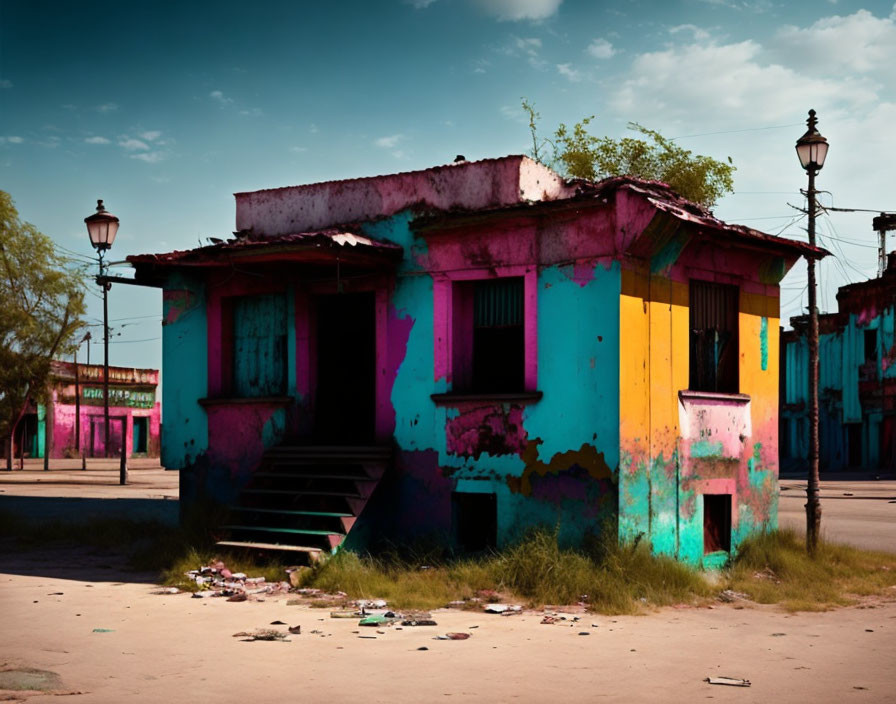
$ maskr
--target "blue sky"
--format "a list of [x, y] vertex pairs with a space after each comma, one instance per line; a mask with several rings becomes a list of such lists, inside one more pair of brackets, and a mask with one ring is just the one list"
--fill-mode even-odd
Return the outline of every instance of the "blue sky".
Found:
[[[765, 231], [805, 239], [804, 222], [789, 204], [801, 205], [805, 177], [793, 152], [809, 108], [816, 109], [832, 150], [817, 183], [828, 206], [896, 210], [891, 168], [896, 147], [896, 7], [890, 1], [778, 2], [771, 0], [709, 0], [597, 2], [570, 0], [369, 0], [365, 2], [46, 2], [39, 0], [0, 0], [0, 187], [13, 195], [21, 216], [81, 257], [92, 256], [83, 221], [100, 197], [122, 223], [111, 257], [194, 247], [209, 236], [226, 236], [234, 227], [233, 192], [416, 169], [448, 162], [458, 153], [472, 159], [524, 152], [531, 146], [519, 98], [527, 96], [542, 114], [542, 133], [594, 114], [593, 133], [622, 137], [630, 120], [658, 130], [696, 152], [734, 160], [736, 192], [716, 205], [716, 216]], [[822, 243], [837, 254], [820, 267], [822, 309], [836, 310], [836, 287], [876, 274], [876, 238], [869, 213], [833, 213], [818, 224]], [[158, 367], [160, 363], [161, 303], [158, 291], [118, 286], [110, 294], [111, 364]], [[799, 313], [806, 300], [804, 267], [797, 267], [782, 284], [782, 319]], [[89, 296], [89, 323], [102, 320], [97, 292]], [[100, 360], [99, 326], [90, 360]]]

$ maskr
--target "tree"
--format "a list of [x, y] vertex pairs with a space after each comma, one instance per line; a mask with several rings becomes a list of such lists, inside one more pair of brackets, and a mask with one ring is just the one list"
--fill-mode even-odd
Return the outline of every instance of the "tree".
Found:
[[0, 190], [0, 439], [8, 443], [7, 468], [11, 470], [11, 448], [13, 433], [24, 415], [29, 401], [41, 402], [46, 399], [51, 360], [54, 356], [69, 353], [74, 349], [73, 339], [81, 324], [80, 317], [84, 312], [82, 277], [76, 273], [70, 260], [58, 253], [52, 240], [30, 224], [21, 221], [9, 193]]
[[[727, 163], [706, 156], [696, 155], [678, 145], [658, 132], [636, 123], [629, 123], [629, 128], [645, 136], [647, 140], [629, 137], [616, 140], [606, 137], [595, 137], [588, 132], [588, 127], [595, 116], [588, 116], [570, 128], [561, 123], [555, 132], [553, 140], [539, 139], [536, 125], [541, 116], [524, 97], [522, 107], [529, 117], [529, 125], [533, 143], [531, 154], [535, 160], [551, 165], [568, 177], [595, 180], [616, 176], [628, 176], [664, 182], [683, 197], [708, 207], [712, 207], [723, 194], [733, 192], [733, 173], [735, 169], [729, 158]], [[549, 162], [543, 159], [546, 144], [553, 148], [553, 157]]]

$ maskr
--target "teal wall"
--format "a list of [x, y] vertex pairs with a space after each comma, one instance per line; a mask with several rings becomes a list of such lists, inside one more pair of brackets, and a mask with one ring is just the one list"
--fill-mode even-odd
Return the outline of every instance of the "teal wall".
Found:
[[182, 469], [190, 466], [207, 451], [208, 437], [207, 415], [197, 401], [207, 396], [208, 366], [205, 289], [200, 281], [175, 273], [166, 282], [163, 299], [162, 372], [164, 376], [162, 400], [163, 415], [163, 431], [161, 441], [161, 464], [170, 469]]
[[[896, 309], [892, 306], [879, 311], [872, 317], [862, 320], [855, 312], [849, 315], [846, 325], [838, 331], [819, 335], [820, 464], [823, 472], [848, 469], [849, 445], [846, 424], [861, 424], [861, 460], [863, 469], [877, 469], [880, 464], [880, 438], [883, 415], [876, 409], [863, 407], [860, 391], [860, 380], [863, 374], [873, 380], [896, 379], [896, 364], [889, 357], [893, 355]], [[786, 369], [785, 404], [802, 405], [804, 410], [781, 410], [782, 423], [785, 427], [781, 449], [782, 459], [806, 462], [808, 455], [808, 392], [808, 339], [804, 336], [786, 344], [784, 359]], [[865, 331], [876, 331], [876, 367], [870, 377], [865, 366]]]
[[[579, 543], [586, 532], [598, 532], [606, 520], [615, 521], [619, 434], [619, 308], [620, 276], [618, 264], [594, 266], [591, 277], [575, 276], [571, 266], [544, 268], [539, 272], [537, 290], [538, 387], [544, 397], [533, 403], [435, 403], [429, 395], [447, 391], [445, 379], [434, 380], [433, 279], [406, 256], [390, 303], [397, 319], [411, 322], [410, 332], [398, 366], [391, 398], [396, 414], [395, 440], [399, 451], [396, 475], [382, 495], [382, 505], [369, 515], [398, 539], [424, 534], [452, 535], [451, 492], [494, 493], [497, 501], [498, 543], [503, 545], [535, 525], [557, 526], [563, 543]], [[406, 252], [425, 257], [428, 244], [411, 233], [407, 214], [367, 226], [367, 233], [401, 244]], [[484, 446], [459, 453], [449, 437], [449, 428], [472, 432], [486, 423], [516, 439], [504, 447]]]

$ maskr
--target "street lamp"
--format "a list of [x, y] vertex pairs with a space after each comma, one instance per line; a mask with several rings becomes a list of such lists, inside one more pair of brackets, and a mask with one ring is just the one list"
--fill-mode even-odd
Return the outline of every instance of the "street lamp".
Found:
[[109, 337], [107, 295], [110, 285], [105, 278], [106, 268], [103, 258], [104, 254], [113, 244], [119, 225], [119, 219], [105, 210], [101, 198], [97, 203], [96, 212], [85, 219], [91, 244], [97, 250], [99, 262], [99, 273], [97, 280], [103, 291], [104, 356], [103, 396], [104, 400], [104, 456], [109, 457], [109, 400], [108, 379], [109, 375], [108, 354]]
[[[819, 496], [819, 407], [818, 394], [819, 372], [819, 329], [816, 285], [815, 258], [810, 255], [807, 259], [808, 278], [809, 332], [808, 346], [809, 362], [809, 422], [810, 426], [806, 515], [807, 519], [807, 550], [811, 555], [816, 552], [821, 522], [821, 508]], [[810, 110], [807, 122], [808, 130], [796, 143], [796, 149], [801, 165], [808, 175], [808, 189], [804, 192], [807, 198], [808, 236], [810, 245], [815, 246], [816, 242], [815, 228], [816, 202], [815, 176], [823, 167], [828, 150], [827, 140], [816, 129], [817, 122], [815, 110]]]

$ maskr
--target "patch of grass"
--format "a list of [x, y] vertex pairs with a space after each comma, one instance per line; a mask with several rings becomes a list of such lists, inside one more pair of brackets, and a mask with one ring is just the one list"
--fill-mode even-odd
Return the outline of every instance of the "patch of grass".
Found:
[[863, 550], [849, 546], [821, 541], [814, 559], [807, 554], [804, 537], [790, 530], [782, 530], [752, 537], [741, 544], [739, 553], [728, 570], [728, 588], [747, 594], [751, 599], [760, 603], [777, 604], [790, 611], [818, 611], [855, 603], [857, 597], [880, 594], [896, 585], [896, 555]]
[[305, 585], [332, 591], [342, 590], [353, 598], [383, 598], [397, 608], [435, 608], [453, 600], [469, 599], [484, 589], [504, 593], [508, 600], [523, 601], [532, 606], [576, 603], [584, 598], [592, 610], [610, 614], [637, 613], [646, 607], [698, 601], [713, 596], [714, 590], [700, 573], [669, 558], [652, 556], [646, 546], [604, 546], [599, 556], [559, 547], [556, 532], [542, 529], [531, 532], [524, 540], [500, 552], [477, 558], [454, 560], [423, 570], [418, 563], [402, 563], [393, 557], [388, 560], [359, 556], [345, 551], [307, 573], [304, 578]]

